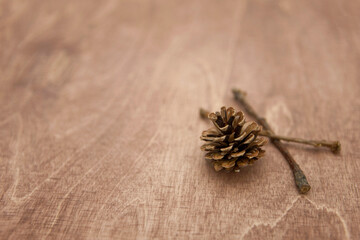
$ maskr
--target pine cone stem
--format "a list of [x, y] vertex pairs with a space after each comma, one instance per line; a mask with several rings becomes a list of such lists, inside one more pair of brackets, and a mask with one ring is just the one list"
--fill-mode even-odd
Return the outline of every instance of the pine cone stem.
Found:
[[[277, 148], [287, 161], [294, 175], [295, 182], [297, 186], [300, 193], [303, 194], [307, 193], [311, 188], [307, 180], [305, 175], [298, 164], [297, 164], [295, 160], [284, 145], [278, 139], [270, 138], [275, 147]], [[233, 93], [235, 98], [245, 109], [247, 113], [251, 116], [267, 131], [272, 135], [275, 135], [270, 126], [267, 122], [265, 118], [261, 118], [247, 101], [246, 98], [246, 93], [238, 89], [233, 89]]]

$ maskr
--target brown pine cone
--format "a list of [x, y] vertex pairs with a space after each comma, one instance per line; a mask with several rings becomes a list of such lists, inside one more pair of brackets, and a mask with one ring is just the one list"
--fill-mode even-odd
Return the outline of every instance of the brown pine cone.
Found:
[[258, 137], [258, 133], [261, 131], [262, 127], [255, 122], [246, 122], [244, 114], [240, 111], [236, 112], [232, 107], [227, 108], [222, 106], [221, 112], [209, 113], [208, 117], [213, 123], [215, 127], [210, 128], [202, 133], [201, 139], [208, 142], [201, 147], [201, 150], [208, 152], [204, 158], [211, 160], [215, 170], [219, 171], [224, 168], [229, 171], [239, 172], [241, 168], [252, 164], [257, 160], [264, 155], [265, 151], [260, 148], [267, 143], [267, 139], [262, 137]]

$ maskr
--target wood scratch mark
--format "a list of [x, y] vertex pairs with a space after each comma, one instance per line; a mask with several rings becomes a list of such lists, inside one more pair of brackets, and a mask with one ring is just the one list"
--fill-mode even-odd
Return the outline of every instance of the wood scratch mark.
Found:
[[[142, 158], [145, 152], [147, 152], [148, 148], [154, 143], [159, 133], [159, 131], [158, 129], [149, 141], [148, 144], [144, 147], [142, 151], [138, 156], [133, 162], [134, 165], [130, 168], [134, 168], [136, 166], [141, 164], [142, 163], [138, 160]], [[107, 202], [110, 198], [114, 192], [118, 187], [121, 184], [123, 184], [122, 180], [126, 177], [126, 174], [124, 174], [118, 181], [118, 183], [116, 184], [103, 202], [103, 203], [98, 212], [101, 212], [105, 206]], [[95, 217], [96, 220], [99, 217]]]
[[[267, 107], [266, 114], [265, 113], [266, 118], [274, 129], [275, 132], [280, 132], [283, 134], [288, 134], [291, 129], [291, 127], [293, 124], [293, 118], [291, 112], [283, 101], [279, 101], [269, 107]], [[288, 121], [287, 125], [283, 125], [284, 121], [280, 121], [282, 124], [280, 128], [278, 119], [283, 119], [283, 120], [287, 119]]]
[[226, 82], [226, 84], [224, 84], [225, 89], [224, 90], [222, 96], [227, 96], [228, 94], [229, 83], [231, 83], [233, 71], [234, 71], [234, 67], [236, 63], [236, 58], [237, 50], [236, 52], [238, 42], [239, 42], [241, 30], [243, 28], [241, 19], [242, 20], [244, 18], [246, 9], [247, 9], [248, 1], [247, 0], [243, 1], [239, 1], [239, 3], [236, 9], [233, 25], [235, 27], [232, 29], [231, 40], [230, 40], [232, 44], [230, 45], [228, 53], [228, 62], [226, 65], [227, 67], [224, 74], [224, 78]]
[[23, 121], [20, 113], [18, 113], [17, 112], [16, 117], [19, 123], [19, 126], [17, 134], [16, 145], [16, 150], [13, 158], [13, 162], [12, 164], [14, 169], [16, 169], [14, 178], [15, 178], [13, 186], [11, 190], [11, 195], [10, 199], [16, 203], [18, 203], [17, 198], [14, 196], [16, 192], [17, 187], [19, 183], [20, 174], [20, 170], [18, 166], [17, 168], [16, 165], [18, 159], [20, 144], [20, 139], [23, 129]]
[[[67, 197], [82, 181], [85, 178], [92, 172], [94, 168], [99, 166], [102, 162], [101, 160], [103, 159], [110, 154], [110, 150], [109, 153], [100, 160], [95, 164], [87, 171], [84, 174], [79, 180], [75, 182], [75, 184], [71, 187], [69, 189], [62, 199], [58, 205], [56, 212], [56, 214], [53, 220], [50, 225], [48, 233], [46, 234], [44, 238], [47, 238], [48, 236], [51, 232], [53, 227], [56, 223], [58, 220], [59, 215], [61, 210], [61, 207], [63, 203], [67, 198]], [[97, 169], [99, 169], [98, 167]]]
[[204, 61], [200, 60], [198, 60], [197, 63], [199, 66], [200, 72], [202, 72], [204, 81], [209, 93], [204, 95], [208, 96], [206, 97], [208, 98], [212, 98], [212, 100], [208, 102], [217, 104], [215, 103], [221, 102], [217, 93], [217, 91], [216, 82], [214, 77], [209, 66]]
[[[11, 195], [11, 199], [14, 203], [18, 204], [23, 202], [25, 201], [37, 190], [44, 184], [49, 181], [63, 169], [71, 160], [76, 154], [80, 154], [82, 152], [89, 146], [97, 141], [98, 137], [102, 135], [106, 130], [107, 128], [113, 124], [116, 120], [115, 118], [114, 120], [109, 123], [102, 128], [96, 136], [95, 136], [88, 142], [80, 148], [74, 153], [65, 160], [58, 168], [58, 169], [51, 174], [45, 179], [43, 181], [33, 188], [33, 190], [22, 197], [16, 197], [15, 195], [17, 187], [19, 181], [17, 178], [16, 185], [14, 185], [13, 191]], [[19, 134], [20, 134], [23, 128], [22, 119], [20, 113], [18, 114], [20, 121], [21, 126], [19, 129]], [[123, 101], [121, 106], [126, 106], [126, 105], [128, 101]], [[16, 152], [15, 159], [17, 159], [17, 154]], [[16, 162], [14, 159], [14, 167]], [[108, 107], [110, 108], [111, 104]]]
[[256, 222], [249, 226], [241, 236], [242, 240], [250, 231], [256, 227], [263, 225], [264, 226], [270, 226], [271, 229], [275, 228], [278, 223], [284, 218], [293, 207], [296, 202], [301, 198], [305, 199], [314, 206], [317, 210], [321, 210], [324, 209], [328, 212], [334, 213], [339, 219], [341, 222], [343, 226], [346, 238], [346, 239], [350, 240], [350, 233], [347, 226], [346, 222], [336, 209], [333, 209], [326, 206], [317, 204], [305, 196], [300, 196], [296, 197], [280, 216], [274, 221], [268, 222]]
[[[222, 79], [226, 80], [226, 84], [222, 84], [221, 86], [224, 86], [223, 89], [219, 89], [219, 85], [217, 83], [216, 79], [213, 75], [210, 67], [208, 66], [207, 61], [201, 60], [200, 59], [196, 61], [199, 66], [202, 73], [203, 73], [205, 82], [207, 86], [209, 92], [208, 97], [217, 98], [210, 101], [216, 104], [222, 103], [223, 96], [227, 96], [228, 84], [231, 80], [232, 73], [235, 65], [236, 51], [238, 40], [239, 42], [241, 27], [241, 20], [244, 16], [245, 11], [247, 6], [247, 1], [240, 1], [238, 5], [235, 10], [234, 18], [233, 23], [234, 26], [230, 35], [229, 46], [227, 56], [228, 63], [224, 65], [227, 66], [222, 77]], [[220, 90], [223, 94], [218, 94]]]
[[12, 114], [0, 121], [0, 126], [6, 124], [7, 123], [14, 118], [16, 118], [18, 114], [19, 113], [16, 113]]
[[306, 197], [304, 198], [309, 201], [317, 210], [324, 209], [328, 212], [334, 213], [337, 216], [341, 222], [343, 226], [346, 238], [347, 239], [349, 240], [351, 237], [350, 232], [348, 228], [347, 224], [345, 220], [340, 214], [337, 209], [330, 208], [322, 204], [318, 204]]
[[[118, 211], [117, 210], [117, 215], [121, 215], [125, 210], [136, 202], [142, 203], [141, 202], [141, 201], [138, 197], [134, 197], [136, 198], [130, 200], [125, 203], [123, 208]], [[99, 231], [97, 235], [98, 239], [100, 237], [99, 234], [99, 233], [103, 231], [105, 223], [101, 224]], [[110, 225], [118, 219], [119, 218], [116, 218], [111, 221], [107, 222], [107, 225]]]
[[[13, 194], [12, 195], [11, 200], [17, 204], [25, 201], [38, 189], [44, 184], [50, 180], [64, 168], [68, 162], [70, 162], [72, 158], [76, 153], [80, 153], [89, 146], [93, 143], [97, 141], [97, 137], [95, 137], [83, 146], [65, 161], [58, 168], [58, 169], [51, 174], [45, 179], [43, 181], [33, 188], [33, 190], [22, 197], [18, 197], [14, 196], [16, 191], [17, 185], [14, 186]], [[109, 126], [104, 126], [103, 131], [99, 131], [101, 132], [96, 136], [101, 136], [101, 135], [105, 130]]]
[[302, 197], [300, 196], [296, 196], [298, 197], [294, 198], [290, 205], [286, 208], [284, 212], [274, 221], [268, 222], [270, 223], [260, 222], [256, 222], [254, 223], [246, 229], [244, 233], [242, 234], [240, 239], [242, 239], [254, 228], [261, 225], [268, 226], [269, 226], [272, 228], [274, 228], [287, 214], [293, 207], [296, 202]]

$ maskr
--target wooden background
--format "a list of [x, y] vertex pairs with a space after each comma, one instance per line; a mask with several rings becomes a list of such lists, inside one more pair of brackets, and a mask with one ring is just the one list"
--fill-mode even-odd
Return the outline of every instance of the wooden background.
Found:
[[[252, 1], [212, 0], [195, 1], [123, 0], [89, 1], [0, 0], [0, 235], [2, 239], [105, 239], [109, 238], [132, 239], [360, 239], [360, 169], [359, 138], [360, 102], [360, 1], [314, 1], [256, 0]], [[239, 174], [217, 173], [205, 162], [199, 138], [202, 131], [211, 125], [198, 117], [199, 106], [217, 111], [222, 105], [237, 107], [230, 91], [235, 86], [248, 92], [249, 100], [261, 115], [265, 116], [278, 134], [316, 139], [340, 139], [343, 153], [337, 156], [326, 150], [318, 150], [293, 144], [286, 144], [305, 172], [312, 187], [307, 196], [300, 196], [295, 188], [292, 174], [286, 162], [273, 146], [266, 146], [267, 156]]]

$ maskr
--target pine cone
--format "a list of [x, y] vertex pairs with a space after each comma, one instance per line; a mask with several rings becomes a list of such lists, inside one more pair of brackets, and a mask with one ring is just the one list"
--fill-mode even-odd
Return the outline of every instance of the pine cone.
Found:
[[264, 155], [265, 151], [260, 148], [267, 143], [267, 139], [262, 137], [258, 137], [258, 133], [261, 131], [262, 127], [255, 122], [246, 122], [244, 114], [240, 111], [236, 112], [232, 107], [227, 108], [222, 106], [221, 112], [210, 113], [208, 117], [213, 123], [215, 127], [210, 128], [202, 133], [201, 139], [208, 142], [201, 147], [201, 150], [208, 152], [204, 158], [211, 160], [215, 170], [219, 171], [224, 168], [229, 171], [239, 172], [241, 168], [252, 164], [257, 160]]

